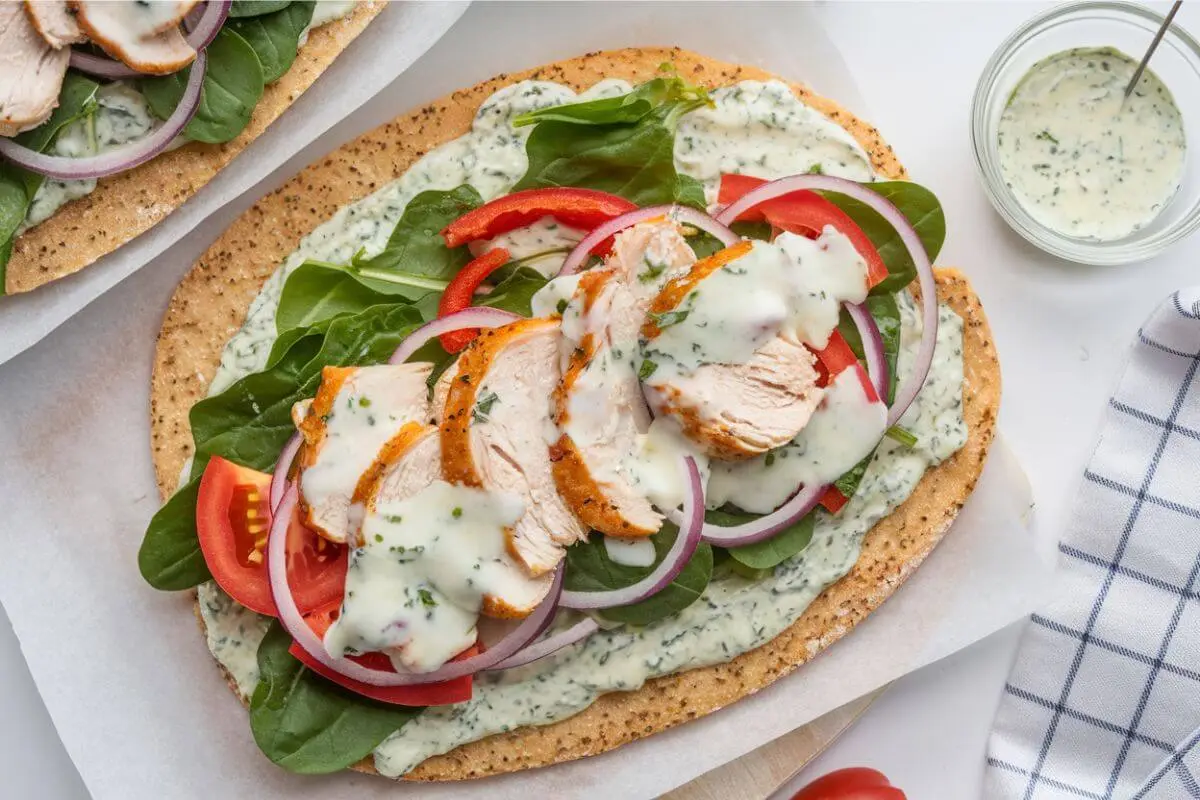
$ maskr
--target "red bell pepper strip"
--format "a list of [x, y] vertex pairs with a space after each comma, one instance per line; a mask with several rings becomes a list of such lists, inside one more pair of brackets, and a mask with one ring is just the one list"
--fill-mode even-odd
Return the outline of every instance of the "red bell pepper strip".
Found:
[[[819, 351], [813, 351], [817, 358], [818, 386], [826, 386], [845, 369], [855, 369], [868, 399], [873, 402], [878, 402], [879, 398], [869, 376], [840, 332], [835, 329], [832, 333], [826, 347]], [[834, 485], [830, 485], [818, 502], [831, 513], [837, 514], [849, 500]]]
[[[509, 252], [503, 248], [495, 248], [468, 263], [456, 274], [444, 291], [439, 301], [438, 316], [440, 318], [467, 308], [472, 304], [474, 294], [482, 282], [494, 271], [509, 261]], [[463, 329], [444, 334], [439, 337], [443, 348], [451, 354], [459, 352], [478, 336], [479, 329]]]
[[552, 216], [564, 225], [589, 231], [603, 223], [637, 208], [636, 204], [619, 196], [596, 190], [576, 188], [546, 188], [520, 191], [501, 197], [463, 215], [442, 230], [442, 234], [448, 247], [455, 248], [474, 241], [490, 239], [513, 230], [527, 226], [546, 216]]
[[[813, 238], [818, 237], [826, 225], [831, 225], [848, 239], [866, 263], [868, 287], [873, 287], [888, 277], [888, 271], [877, 249], [865, 232], [839, 207], [814, 191], [798, 191], [760, 204], [739, 216], [738, 221], [767, 221], [775, 228]], [[722, 174], [718, 202], [726, 207], [766, 181], [744, 175]]]
[[[438, 683], [408, 686], [382, 687], [353, 680], [330, 669], [314, 659], [294, 641], [289, 648], [289, 653], [315, 673], [362, 696], [395, 705], [416, 706], [445, 705], [469, 700], [472, 695], [472, 675]], [[317, 636], [323, 638], [340, 608], [340, 600], [305, 616], [305, 620]], [[384, 671], [395, 671], [390, 660], [384, 653], [368, 653], [358, 656], [347, 656], [352, 660], [368, 668]], [[479, 647], [473, 646], [457, 656], [455, 660], [477, 654]]]

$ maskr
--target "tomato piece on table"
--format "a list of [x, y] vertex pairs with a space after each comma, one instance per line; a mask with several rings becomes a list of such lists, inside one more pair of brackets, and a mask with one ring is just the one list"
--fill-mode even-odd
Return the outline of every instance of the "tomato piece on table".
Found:
[[[475, 291], [490, 274], [509, 261], [509, 252], [503, 248], [495, 248], [469, 262], [455, 276], [444, 291], [439, 301], [438, 314], [439, 318], [461, 311], [471, 306]], [[478, 336], [480, 329], [473, 328], [454, 331], [442, 334], [439, 338], [443, 348], [451, 354], [459, 352]]]
[[907, 800], [904, 792], [893, 786], [883, 774], [873, 769], [862, 767], [841, 769], [827, 774], [807, 785], [793, 796], [791, 800]]
[[[409, 706], [426, 706], [451, 704], [469, 700], [472, 695], [472, 675], [438, 683], [415, 686], [381, 687], [354, 680], [333, 671], [314, 659], [294, 641], [288, 651], [309, 669], [328, 680], [360, 695], [386, 703]], [[341, 604], [338, 600], [306, 614], [304, 618], [314, 632], [322, 639], [338, 613]], [[351, 660], [367, 668], [390, 672], [395, 671], [389, 658], [384, 653], [367, 653], [357, 656], [347, 656]], [[478, 646], [473, 646], [457, 656], [454, 661], [479, 653]]]
[[620, 196], [597, 190], [577, 188], [546, 188], [520, 191], [501, 197], [463, 215], [442, 230], [442, 234], [448, 247], [455, 248], [474, 241], [490, 239], [513, 230], [527, 226], [546, 216], [551, 216], [564, 225], [588, 231], [616, 217], [637, 209], [637, 205]]
[[[854, 220], [835, 204], [813, 191], [801, 190], [767, 201], [738, 216], [738, 221], [766, 221], [776, 228], [812, 238], [818, 237], [827, 224], [832, 226], [847, 238], [866, 263], [868, 287], [873, 287], [888, 277], [887, 268], [873, 242]], [[767, 182], [762, 179], [742, 175], [722, 174], [718, 202], [724, 206], [731, 204], [753, 189]]]
[[[238, 603], [260, 614], [278, 616], [266, 568], [266, 543], [272, 520], [268, 497], [271, 475], [241, 466], [220, 457], [212, 457], [207, 465], [199, 487], [196, 521], [199, 543], [206, 562], [218, 585]], [[287, 537], [288, 579], [298, 606], [303, 613], [341, 597], [344, 587], [348, 551], [321, 539], [293, 516]]]

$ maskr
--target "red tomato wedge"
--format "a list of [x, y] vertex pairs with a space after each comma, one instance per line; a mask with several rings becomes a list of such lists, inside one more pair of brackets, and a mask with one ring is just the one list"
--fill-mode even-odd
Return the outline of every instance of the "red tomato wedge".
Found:
[[[865, 232], [839, 207], [814, 191], [798, 191], [763, 203], [738, 217], [738, 221], [766, 221], [778, 229], [814, 238], [829, 224], [847, 237], [866, 263], [868, 287], [873, 287], [883, 281], [888, 275], [887, 269], [877, 249]], [[767, 181], [744, 175], [722, 174], [718, 199], [719, 204], [727, 206]]]
[[[458, 272], [444, 291], [439, 301], [438, 318], [452, 314], [470, 307], [475, 292], [483, 281], [494, 271], [509, 261], [509, 252], [503, 248], [495, 248], [471, 261]], [[443, 348], [451, 354], [459, 352], [478, 336], [479, 329], [462, 329], [443, 334], [439, 338]]]
[[[266, 542], [271, 523], [268, 495], [271, 476], [236, 464], [220, 457], [212, 457], [201, 479], [198, 496], [196, 522], [200, 548], [217, 584], [238, 603], [260, 614], [276, 617], [277, 611], [271, 592], [265, 564]], [[334, 545], [315, 535], [296, 518], [292, 519], [287, 538], [288, 577], [298, 606], [303, 613], [340, 598], [343, 593], [347, 561], [347, 549]]]
[[[834, 330], [825, 348], [814, 352], [817, 357], [818, 385], [827, 386], [833, 378], [846, 369], [855, 369], [867, 397], [873, 402], [878, 402], [879, 398], [867, 373], [844, 338], [839, 331]], [[848, 500], [835, 486], [831, 485], [822, 496], [819, 502], [828, 512], [836, 514], [845, 506]]]
[[637, 209], [636, 204], [619, 196], [596, 190], [576, 188], [547, 188], [519, 191], [499, 198], [463, 215], [442, 230], [442, 234], [448, 247], [454, 248], [475, 241], [493, 238], [504, 233], [527, 226], [546, 216], [552, 216], [564, 225], [588, 231], [616, 217]]
[[863, 767], [855, 767], [838, 770], [828, 774], [807, 785], [792, 797], [792, 800], [907, 800], [903, 791], [891, 785], [886, 776], [875, 770]]
[[[412, 706], [445, 705], [469, 700], [472, 695], [472, 675], [448, 681], [420, 686], [379, 687], [351, 679], [329, 669], [311, 657], [303, 649], [293, 642], [288, 652], [315, 673], [357, 694], [389, 704]], [[304, 616], [313, 631], [322, 639], [340, 609], [340, 599]], [[384, 653], [367, 653], [360, 656], [347, 657], [366, 667], [384, 671], [395, 671], [390, 660]], [[478, 646], [474, 646], [456, 656], [456, 660], [478, 654]]]

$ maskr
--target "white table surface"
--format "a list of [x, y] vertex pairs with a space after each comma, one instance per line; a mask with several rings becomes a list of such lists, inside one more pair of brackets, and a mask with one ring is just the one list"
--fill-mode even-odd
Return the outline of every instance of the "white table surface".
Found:
[[[1154, 261], [1132, 267], [1095, 269], [1058, 262], [1027, 245], [994, 214], [978, 185], [969, 145], [968, 116], [973, 86], [987, 58], [1007, 33], [1042, 5], [1018, 3], [859, 3], [819, 3], [815, 10], [854, 73], [873, 121], [885, 134], [915, 178], [936, 191], [947, 211], [950, 233], [939, 263], [965, 268], [985, 302], [1002, 358], [1005, 390], [1000, 426], [1033, 481], [1040, 530], [1051, 533], [1061, 526], [1111, 388], [1139, 324], [1171, 290], [1200, 281], [1200, 239], [1194, 238]], [[897, 683], [812, 768], [813, 775], [845, 765], [868, 764], [882, 769], [914, 799], [977, 797], [988, 728], [1020, 633], [1014, 626]], [[7, 797], [84, 798], [88, 794], [61, 745], [25, 665], [6, 616], [0, 610], [0, 795]], [[128, 280], [37, 347], [52, 348], [117, 313], [135, 294]], [[1178, 22], [1200, 33], [1200, 7], [1184, 6]], [[172, 274], [138, 279], [160, 284], [165, 299], [174, 281]], [[218, 215], [228, 222], [250, 202], [244, 198]], [[288, 168], [293, 171], [306, 162], [302, 153]], [[437, 46], [425, 59], [439, 57]]]

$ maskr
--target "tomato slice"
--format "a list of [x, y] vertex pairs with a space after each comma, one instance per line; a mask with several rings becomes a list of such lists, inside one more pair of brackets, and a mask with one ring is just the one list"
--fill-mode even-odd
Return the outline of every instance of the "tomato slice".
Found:
[[[294, 641], [288, 652], [315, 673], [357, 694], [389, 704], [412, 706], [445, 705], [469, 700], [472, 695], [472, 675], [444, 682], [417, 686], [381, 687], [350, 679], [328, 668], [314, 659]], [[305, 620], [316, 634], [322, 638], [337, 615], [340, 607], [340, 600], [328, 604], [305, 615]], [[394, 671], [391, 661], [385, 654], [376, 652], [348, 658], [366, 667], [383, 671]], [[457, 656], [455, 660], [478, 654], [478, 646], [473, 646]]]
[[[199, 543], [206, 562], [218, 585], [238, 603], [260, 614], [277, 616], [266, 568], [266, 543], [272, 520], [268, 500], [271, 476], [239, 465], [220, 457], [211, 457], [201, 480], [197, 501], [196, 521]], [[293, 516], [286, 544], [289, 583], [302, 613], [343, 595], [348, 551], [319, 538]]]
[[[439, 301], [438, 314], [439, 318], [468, 308], [472, 303], [474, 294], [480, 285], [491, 273], [509, 261], [509, 252], [503, 248], [495, 248], [471, 261], [456, 274], [444, 291]], [[478, 329], [462, 329], [443, 334], [439, 337], [442, 347], [449, 353], [458, 353], [480, 334]]]
[[[868, 287], [874, 287], [888, 276], [887, 268], [873, 242], [851, 217], [836, 205], [815, 192], [802, 190], [762, 203], [739, 216], [738, 221], [766, 221], [776, 228], [816, 239], [826, 225], [830, 225], [847, 237], [866, 263]], [[743, 175], [722, 174], [718, 199], [721, 205], [729, 205], [750, 191], [766, 182], [761, 179]]]
[[807, 785], [793, 796], [791, 800], [907, 800], [904, 792], [893, 786], [883, 774], [875, 770], [863, 767], [855, 767], [838, 770], [827, 774]]
[[636, 204], [622, 197], [597, 190], [574, 188], [545, 188], [520, 191], [501, 197], [461, 216], [441, 231], [447, 246], [453, 248], [475, 241], [493, 238], [504, 233], [527, 226], [546, 216], [552, 216], [564, 225], [589, 231], [603, 223], [637, 208]]

